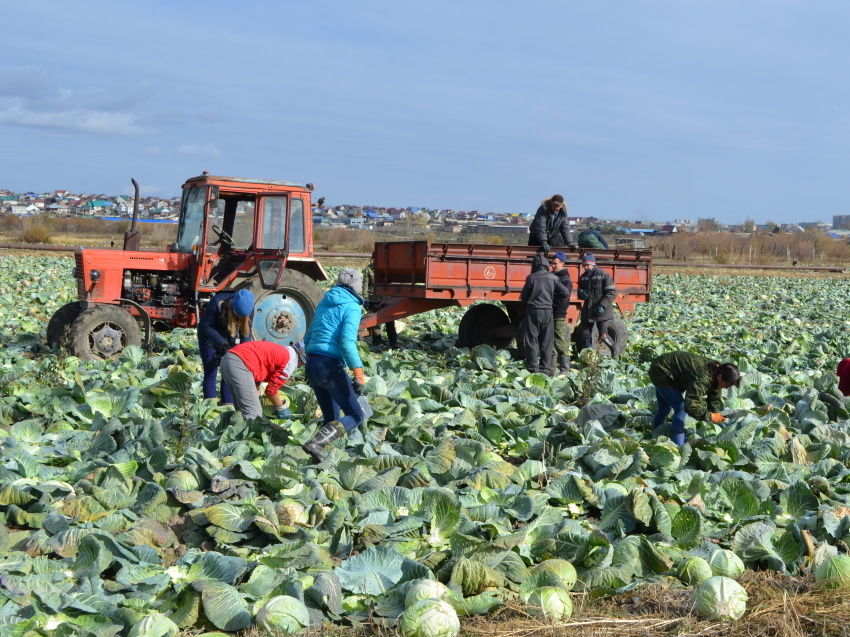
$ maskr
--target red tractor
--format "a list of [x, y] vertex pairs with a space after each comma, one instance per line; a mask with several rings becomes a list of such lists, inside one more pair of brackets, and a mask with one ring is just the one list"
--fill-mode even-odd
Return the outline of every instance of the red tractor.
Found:
[[316, 281], [329, 278], [314, 256], [311, 209], [312, 184], [302, 185], [292, 182], [212, 176], [206, 173], [184, 183], [177, 240], [162, 252], [140, 251], [140, 235], [136, 228], [139, 194], [135, 180], [136, 195], [132, 229], [125, 234], [123, 250], [81, 249], [75, 253], [78, 300], [62, 307], [52, 316], [47, 329], [48, 343], [64, 345], [70, 353], [84, 360], [117, 358], [128, 344], [150, 346], [154, 325], [161, 329], [196, 326], [208, 300], [217, 292], [250, 289], [255, 295], [254, 337], [287, 345], [303, 338], [323, 294]]

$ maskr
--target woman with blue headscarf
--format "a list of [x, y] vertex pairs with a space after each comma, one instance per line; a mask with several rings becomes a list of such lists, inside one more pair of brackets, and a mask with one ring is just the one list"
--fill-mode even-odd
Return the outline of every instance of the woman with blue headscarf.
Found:
[[[254, 304], [254, 294], [248, 290], [244, 289], [237, 292], [222, 292], [215, 295], [209, 302], [198, 326], [198, 339], [204, 374], [203, 387], [204, 398], [216, 398], [216, 383], [218, 371], [222, 357], [233, 347], [238, 344], [252, 341], [252, 324]], [[223, 378], [221, 384], [221, 402], [225, 404], [233, 404], [233, 397]]]

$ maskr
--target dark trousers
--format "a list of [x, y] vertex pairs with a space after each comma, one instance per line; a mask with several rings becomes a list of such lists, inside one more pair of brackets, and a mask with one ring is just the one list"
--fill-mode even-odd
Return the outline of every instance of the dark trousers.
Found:
[[595, 325], [597, 330], [597, 334], [599, 338], [607, 334], [607, 321], [590, 322], [583, 318], [577, 328], [577, 340], [579, 352], [584, 349], [593, 347], [593, 330]]
[[[201, 344], [199, 346], [204, 375], [202, 383], [203, 394], [205, 399], [213, 399], [217, 397], [216, 386], [219, 365], [212, 362], [216, 354], [216, 350], [205, 345]], [[224, 404], [233, 404], [233, 399], [231, 393], [223, 377], [221, 383], [221, 399]]]
[[[397, 334], [394, 321], [391, 321], [383, 325], [385, 326], [390, 347], [395, 348], [397, 347]], [[376, 326], [369, 329], [373, 346], [381, 345], [382, 341], [381, 332], [381, 326]]]
[[554, 363], [561, 367], [562, 362], [569, 362], [570, 356], [570, 345], [571, 345], [569, 328], [564, 317], [554, 317], [554, 355], [555, 359]]
[[[324, 424], [339, 420], [347, 432], [357, 427], [363, 422], [365, 415], [358, 402], [358, 398], [354, 391], [349, 377], [342, 362], [336, 358], [313, 354], [309, 354], [305, 370], [306, 380], [313, 390], [323, 414]], [[340, 409], [344, 410], [345, 416], [340, 418]]]
[[529, 309], [523, 321], [523, 338], [526, 362], [526, 368], [533, 373], [539, 371], [550, 375], [554, 373], [552, 362], [552, 358], [554, 335], [553, 315], [551, 309]]

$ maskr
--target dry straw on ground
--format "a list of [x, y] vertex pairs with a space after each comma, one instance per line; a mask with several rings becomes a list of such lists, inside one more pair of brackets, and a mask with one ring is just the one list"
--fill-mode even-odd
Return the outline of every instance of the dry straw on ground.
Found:
[[[846, 592], [822, 591], [816, 588], [812, 578], [786, 577], [776, 573], [748, 572], [738, 580], [747, 590], [749, 597], [747, 614], [737, 623], [710, 622], [701, 620], [691, 612], [691, 589], [648, 586], [615, 597], [592, 600], [583, 594], [573, 593], [575, 612], [570, 619], [554, 624], [544, 623], [527, 614], [521, 604], [513, 603], [488, 616], [478, 616], [462, 619], [461, 635], [468, 637], [664, 637], [685, 636], [726, 637], [763, 637], [850, 636], [850, 599]], [[329, 626], [312, 634], [316, 637], [397, 637], [398, 633], [371, 621], [355, 627]], [[243, 637], [266, 637], [254, 628], [244, 633]]]

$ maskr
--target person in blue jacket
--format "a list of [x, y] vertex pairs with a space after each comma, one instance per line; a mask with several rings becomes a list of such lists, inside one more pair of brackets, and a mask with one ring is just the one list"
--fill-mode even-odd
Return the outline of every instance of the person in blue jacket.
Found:
[[[252, 340], [252, 323], [254, 304], [254, 294], [244, 289], [237, 292], [219, 292], [209, 302], [198, 326], [198, 339], [204, 374], [202, 386], [204, 398], [216, 398], [216, 381], [221, 358], [235, 345]], [[223, 378], [221, 384], [221, 401], [225, 404], [233, 404], [233, 399], [230, 391]]]
[[[307, 361], [305, 371], [307, 381], [314, 391], [324, 419], [323, 425], [311, 439], [301, 447], [318, 463], [324, 459], [324, 449], [332, 442], [358, 426], [365, 420], [365, 414], [358, 401], [358, 396], [362, 394], [365, 383], [361, 361], [357, 348], [357, 341], [364, 300], [361, 296], [362, 280], [360, 272], [352, 268], [344, 268], [338, 275], [337, 283], [326, 293], [317, 307], [313, 320], [304, 339]], [[352, 371], [353, 379], [346, 374], [346, 366]], [[340, 418], [340, 408], [346, 414]]]

